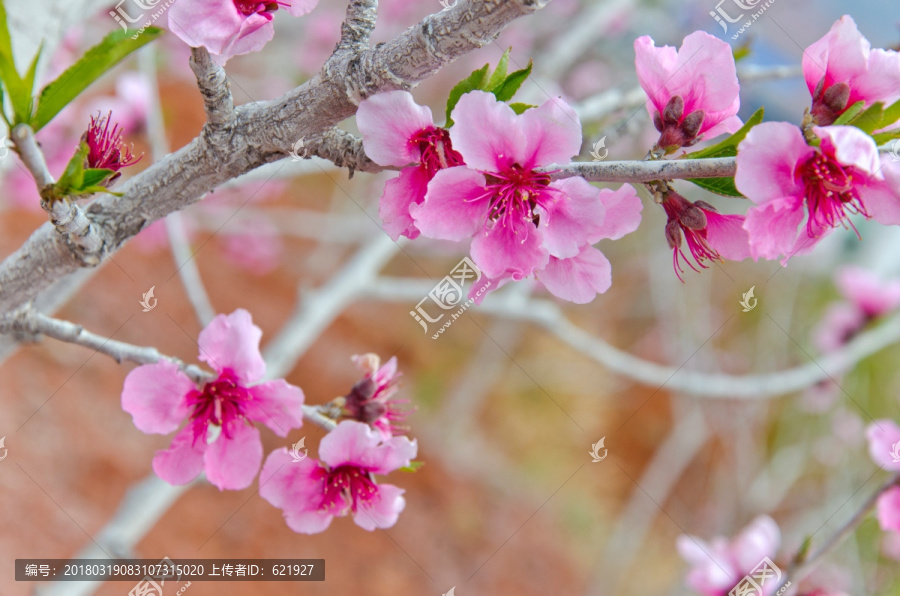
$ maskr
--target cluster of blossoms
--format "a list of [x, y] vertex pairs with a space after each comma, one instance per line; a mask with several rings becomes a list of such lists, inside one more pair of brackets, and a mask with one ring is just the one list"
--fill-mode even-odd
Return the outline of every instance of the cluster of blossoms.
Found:
[[333, 517], [352, 513], [357, 524], [368, 530], [392, 526], [405, 505], [402, 488], [375, 482], [374, 477], [408, 466], [417, 453], [417, 443], [403, 436], [392, 436], [406, 413], [398, 407], [399, 400], [393, 399], [397, 377], [395, 358], [382, 367], [373, 354], [354, 358], [365, 374], [345, 400], [348, 405], [347, 420], [342, 421], [322, 439], [319, 450], [321, 462], [306, 457], [300, 460], [284, 448], [272, 452], [262, 466], [263, 448], [255, 422], [262, 423], [282, 438], [303, 424], [303, 391], [283, 380], [263, 381], [267, 368], [258, 348], [262, 333], [245, 310], [239, 309], [230, 315], [217, 315], [198, 336], [199, 358], [215, 370], [215, 378], [198, 387], [175, 363], [165, 360], [136, 368], [127, 375], [122, 392], [122, 408], [132, 416], [135, 426], [145, 433], [168, 434], [177, 430], [170, 447], [156, 453], [152, 467], [159, 477], [172, 484], [186, 484], [204, 472], [208, 481], [220, 489], [240, 490], [250, 486], [260, 471], [260, 495], [283, 511], [289, 526], [297, 532], [313, 533], [325, 530]]

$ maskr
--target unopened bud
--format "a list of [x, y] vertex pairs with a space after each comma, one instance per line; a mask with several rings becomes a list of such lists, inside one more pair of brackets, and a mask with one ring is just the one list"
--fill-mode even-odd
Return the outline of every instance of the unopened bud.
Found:
[[701, 230], [706, 228], [707, 224], [707, 219], [703, 210], [694, 205], [692, 205], [680, 213], [679, 219], [680, 223], [686, 228], [693, 230]]
[[681, 95], [674, 95], [668, 102], [663, 113], [662, 118], [665, 125], [677, 125], [680, 121], [684, 111], [684, 101]]
[[705, 112], [702, 110], [697, 110], [686, 116], [680, 127], [689, 141], [695, 138], [699, 132], [705, 118]]
[[669, 220], [665, 227], [665, 234], [667, 242], [670, 248], [675, 249], [680, 247], [682, 243], [682, 237], [681, 228], [677, 220]]

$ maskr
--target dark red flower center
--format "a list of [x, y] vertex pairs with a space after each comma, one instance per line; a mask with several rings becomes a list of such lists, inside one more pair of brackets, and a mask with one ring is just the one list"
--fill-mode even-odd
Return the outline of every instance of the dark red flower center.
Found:
[[317, 473], [320, 478], [324, 477], [324, 489], [322, 502], [319, 509], [327, 510], [330, 514], [338, 515], [349, 511], [356, 512], [360, 504], [366, 504], [377, 494], [378, 490], [368, 470], [352, 465], [342, 465], [330, 470], [323, 468], [318, 468]]
[[226, 370], [221, 373], [219, 378], [204, 385], [202, 389], [196, 389], [187, 395], [187, 400], [192, 409], [191, 420], [194, 435], [193, 442], [207, 439], [210, 425], [220, 427], [226, 438], [230, 438], [230, 428], [233, 421], [246, 420], [244, 409], [247, 402], [252, 399], [250, 392], [239, 384], [237, 377], [230, 371]]
[[431, 179], [439, 170], [465, 164], [462, 155], [453, 149], [448, 130], [438, 127], [428, 127], [417, 134], [409, 141], [417, 146], [421, 154], [421, 166]]
[[378, 386], [371, 377], [366, 377], [354, 385], [349, 394], [345, 398], [344, 409], [350, 418], [372, 425], [382, 419], [386, 428], [390, 428], [391, 432], [396, 435], [407, 429], [402, 423], [412, 411], [403, 407], [409, 400], [392, 398], [395, 386], [393, 380], [384, 385]]
[[798, 173], [806, 186], [806, 201], [809, 214], [807, 222], [807, 232], [809, 237], [814, 238], [820, 236], [823, 228], [833, 228], [841, 225], [857, 230], [849, 219], [849, 215], [859, 213], [868, 218], [867, 212], [854, 182], [854, 178], [865, 180], [864, 174], [857, 172], [854, 167], [841, 164], [834, 158], [817, 149], [807, 161], [799, 167]]
[[539, 226], [539, 214], [535, 208], [553, 200], [553, 195], [564, 195], [560, 190], [550, 187], [551, 178], [549, 174], [525, 168], [517, 164], [513, 164], [498, 173], [486, 174], [485, 193], [478, 198], [489, 198], [490, 202], [488, 216], [491, 221], [500, 221], [504, 226], [518, 220], [527, 221]]
[[270, 13], [277, 11], [280, 6], [290, 7], [290, 2], [285, 0], [233, 0], [235, 5], [240, 12], [247, 16], [257, 13], [261, 14], [271, 19]]
[[663, 206], [668, 218], [665, 230], [666, 237], [669, 247], [673, 249], [673, 264], [678, 278], [683, 282], [681, 275], [684, 270], [681, 264], [681, 259], [695, 271], [699, 271], [690, 260], [684, 254], [682, 250], [682, 239], [686, 240], [691, 255], [698, 266], [702, 268], [709, 268], [704, 261], [717, 261], [722, 259], [719, 253], [709, 245], [707, 238], [707, 221], [706, 212], [716, 212], [715, 208], [703, 201], [691, 202], [676, 193], [669, 192], [663, 202]]

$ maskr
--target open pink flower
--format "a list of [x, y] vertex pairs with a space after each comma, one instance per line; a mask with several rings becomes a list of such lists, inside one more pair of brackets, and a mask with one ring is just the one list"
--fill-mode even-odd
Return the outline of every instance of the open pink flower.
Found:
[[402, 236], [416, 238], [419, 234], [409, 210], [411, 205], [420, 203], [424, 200], [428, 184], [439, 170], [464, 164], [463, 157], [453, 148], [448, 130], [435, 126], [431, 111], [427, 106], [420, 106], [415, 103], [410, 93], [406, 91], [392, 91], [375, 95], [362, 101], [357, 112], [357, 123], [363, 138], [364, 148], [370, 159], [383, 166], [409, 166], [402, 169], [399, 176], [387, 181], [380, 201], [379, 214], [386, 232], [395, 240]]
[[286, 9], [292, 16], [302, 16], [315, 8], [318, 0], [178, 0], [168, 10], [170, 29], [183, 41], [191, 47], [205, 47], [218, 63], [225, 64], [232, 56], [258, 51], [274, 37], [273, 14], [280, 8]]
[[364, 355], [355, 355], [351, 359], [364, 374], [364, 378], [355, 384], [348, 395], [344, 399], [344, 408], [349, 417], [368, 424], [380, 432], [385, 440], [408, 429], [401, 424], [411, 412], [401, 406], [409, 401], [395, 398], [399, 374], [397, 370], [397, 360], [394, 356], [382, 366], [376, 354], [369, 353]]
[[832, 124], [848, 107], [860, 101], [865, 101], [866, 108], [879, 101], [889, 105], [900, 99], [900, 53], [892, 50], [876, 49], [872, 51], [869, 41], [859, 32], [853, 19], [846, 15], [835, 23], [827, 34], [804, 51], [802, 62], [804, 76], [813, 100], [811, 113], [818, 125], [825, 126]]
[[[520, 115], [489, 93], [477, 91], [463, 95], [453, 113], [454, 125], [450, 133], [453, 144], [465, 157], [467, 165], [442, 169], [431, 179], [424, 202], [409, 207], [416, 225], [424, 236], [460, 241], [472, 238], [471, 253], [473, 261], [489, 279], [523, 279], [537, 274], [551, 291], [565, 284], [563, 294], [597, 294], [592, 288], [608, 288], [608, 262], [591, 245], [605, 238], [618, 238], [638, 227], [642, 206], [632, 187], [624, 186], [617, 191], [596, 189], [580, 176], [553, 181], [549, 175], [536, 169], [555, 163], [565, 164], [581, 150], [581, 128], [576, 114], [563, 100], [553, 99]], [[581, 273], [563, 282], [553, 277], [561, 273], [560, 262], [575, 258], [565, 266], [578, 268]]]
[[870, 456], [876, 464], [889, 471], [900, 471], [900, 429], [894, 421], [889, 419], [877, 419], [866, 428], [866, 436], [868, 440]]
[[308, 457], [296, 463], [286, 448], [278, 449], [268, 456], [260, 476], [260, 495], [275, 507], [282, 509], [287, 525], [297, 533], [312, 534], [325, 531], [335, 517], [352, 514], [356, 524], [366, 530], [385, 529], [394, 525], [405, 506], [402, 489], [389, 484], [375, 484], [374, 475], [383, 475], [409, 465], [417, 451], [417, 443], [405, 437], [394, 437], [386, 441], [377, 431], [366, 424], [354, 421], [343, 421], [323, 438], [319, 447], [320, 462]]
[[744, 216], [721, 214], [711, 205], [703, 201], [691, 202], [675, 192], [668, 192], [662, 205], [668, 217], [665, 232], [669, 247], [673, 249], [673, 262], [676, 274], [680, 281], [683, 270], [680, 261], [682, 260], [695, 271], [699, 271], [685, 255], [682, 249], [682, 239], [686, 240], [691, 255], [698, 266], [702, 268], [708, 268], [704, 261], [718, 261], [723, 259], [742, 260], [749, 256], [749, 241], [746, 231], [742, 228]]
[[174, 363], [165, 360], [136, 368], [126, 377], [122, 393], [122, 408], [132, 415], [136, 427], [146, 433], [167, 434], [175, 431], [184, 418], [189, 421], [175, 436], [170, 447], [157, 453], [153, 460], [153, 469], [159, 477], [172, 484], [185, 484], [205, 470], [208, 481], [222, 489], [244, 489], [252, 483], [263, 459], [259, 432], [251, 422], [262, 422], [283, 438], [290, 429], [302, 426], [303, 391], [281, 380], [250, 385], [264, 377], [266, 366], [258, 349], [262, 331], [253, 324], [249, 313], [241, 308], [229, 315], [217, 315], [198, 336], [199, 358], [212, 367], [219, 376], [199, 389]]
[[744, 225], [749, 234], [751, 254], [755, 259], [785, 256], [784, 263], [793, 255], [809, 253], [816, 243], [839, 226], [854, 228], [848, 217], [857, 213], [888, 225], [900, 225], [900, 162], [881, 161], [874, 140], [856, 127], [846, 126], [812, 127], [813, 132], [821, 139], [820, 147], [808, 146], [799, 127], [784, 122], [767, 122], [753, 128], [739, 147], [735, 182], [738, 190], [757, 205], [749, 210]]
[[654, 124], [661, 134], [657, 144], [668, 153], [697, 142], [699, 135], [711, 138], [723, 133], [733, 133], [743, 125], [736, 115], [740, 107], [739, 86], [732, 51], [728, 44], [701, 30], [686, 36], [680, 49], [669, 46], [655, 47], [652, 38], [645, 36], [638, 38], [634, 44], [636, 56], [635, 64], [639, 82], [649, 98], [647, 107]]
[[873, 273], [857, 267], [845, 267], [836, 276], [836, 282], [840, 292], [852, 305], [858, 309], [868, 318], [874, 318], [888, 313], [900, 306], [900, 281], [896, 280], [888, 281], [883, 280]]
[[[676, 544], [679, 554], [692, 566], [686, 580], [688, 586], [706, 596], [724, 596], [737, 585], [744, 576], [755, 568], [766, 557], [772, 558], [780, 545], [780, 532], [776, 523], [768, 516], [762, 515], [757, 517], [734, 538], [730, 541], [724, 537], [716, 537], [709, 543], [693, 536], [683, 535], [678, 538]], [[766, 595], [776, 592], [777, 584], [773, 581], [768, 581], [763, 586]]]

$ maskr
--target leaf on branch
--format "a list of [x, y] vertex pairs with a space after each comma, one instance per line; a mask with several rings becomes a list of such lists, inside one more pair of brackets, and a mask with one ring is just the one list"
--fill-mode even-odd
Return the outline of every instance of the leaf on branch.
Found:
[[452, 88], [449, 95], [446, 110], [446, 122], [444, 127], [448, 128], [452, 126], [453, 122], [451, 114], [462, 95], [471, 91], [476, 90], [483, 89], [486, 85], [489, 79], [488, 73], [490, 65], [486, 64], [482, 68], [473, 72], [466, 78]]
[[764, 115], [764, 108], [760, 107], [747, 121], [739, 130], [719, 143], [698, 151], [685, 155], [682, 159], [697, 159], [727, 157], [735, 157], [737, 154], [737, 147], [744, 139], [753, 127], [762, 122]]
[[141, 34], [133, 30], [118, 30], [109, 34], [97, 45], [92, 48], [80, 59], [41, 91], [32, 125], [35, 132], [44, 126], [66, 106], [95, 81], [126, 57], [162, 34], [162, 30], [155, 27], [149, 27]]
[[56, 200], [69, 196], [74, 196], [104, 192], [113, 194], [105, 187], [101, 183], [117, 173], [111, 169], [88, 168], [83, 167], [89, 151], [88, 145], [82, 142], [74, 155], [69, 161], [63, 173], [53, 187], [51, 200]]
[[875, 131], [883, 127], [882, 123], [884, 115], [884, 103], [877, 102], [872, 105], [847, 122], [848, 125], [856, 127], [870, 135]]
[[[507, 102], [512, 98], [531, 73], [533, 64], [530, 60], [527, 67], [507, 74], [509, 59], [511, 48], [508, 48], [501, 57], [495, 70], [491, 74], [490, 65], [486, 64], [481, 68], [473, 72], [454, 87], [450, 92], [447, 103], [445, 129], [453, 126], [452, 113], [462, 95], [472, 91], [479, 90], [492, 93], [500, 101]], [[517, 114], [521, 114], [527, 108], [525, 104], [513, 104]]]
[[852, 105], [831, 124], [834, 126], [845, 125], [863, 111], [865, 105], [865, 101], [861, 100]]
[[412, 460], [409, 465], [399, 468], [399, 471], [406, 472], [411, 472], [409, 473], [416, 472], [420, 468], [426, 464], [422, 461]]
[[0, 0], [0, 76], [5, 86], [13, 111], [14, 123], [26, 123], [30, 121], [33, 105], [32, 94], [37, 63], [40, 56], [42, 45], [33, 59], [24, 80], [16, 69], [12, 49], [11, 39], [8, 28], [7, 17], [4, 3]]
[[526, 110], [531, 108], [538, 107], [533, 105], [524, 103], [520, 103], [516, 102], [518, 103], [513, 103], [509, 104], [510, 106], [517, 115], [521, 115]]
[[689, 179], [687, 180], [711, 192], [724, 196], [742, 198], [744, 196], [737, 190], [733, 177], [724, 177], [720, 178], [699, 178]]

